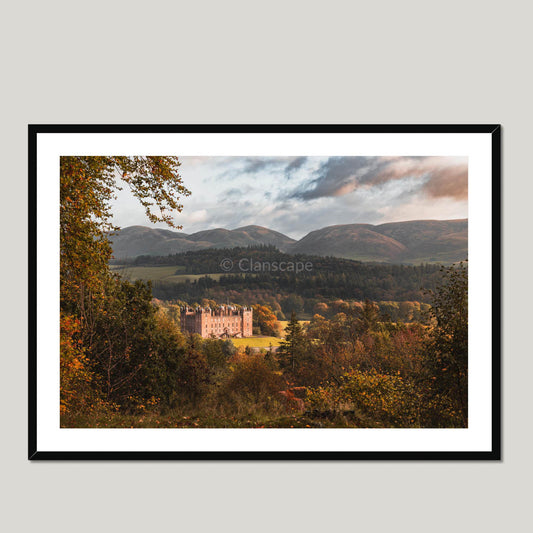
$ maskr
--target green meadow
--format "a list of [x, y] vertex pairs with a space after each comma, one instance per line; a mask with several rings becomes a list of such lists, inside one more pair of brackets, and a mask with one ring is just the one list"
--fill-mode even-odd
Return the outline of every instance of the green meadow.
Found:
[[128, 266], [116, 265], [111, 267], [112, 271], [119, 274], [125, 279], [132, 281], [139, 280], [150, 281], [168, 281], [178, 283], [189, 281], [193, 281], [206, 276], [218, 281], [224, 273], [194, 274], [176, 274], [176, 272], [182, 271], [185, 267], [175, 266]]

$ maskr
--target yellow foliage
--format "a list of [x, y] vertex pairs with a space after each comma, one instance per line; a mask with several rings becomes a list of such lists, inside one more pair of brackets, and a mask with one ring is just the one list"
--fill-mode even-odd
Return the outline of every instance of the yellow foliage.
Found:
[[88, 413], [108, 406], [95, 393], [94, 377], [89, 367], [89, 362], [85, 354], [81, 341], [78, 337], [80, 330], [80, 323], [79, 319], [62, 312], [60, 318], [60, 412], [62, 416], [74, 413]]

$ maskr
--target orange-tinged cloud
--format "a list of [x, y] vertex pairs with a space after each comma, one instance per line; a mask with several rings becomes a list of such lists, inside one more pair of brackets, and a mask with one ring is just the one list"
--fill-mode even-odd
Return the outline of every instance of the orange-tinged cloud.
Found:
[[[317, 172], [317, 176], [306, 189], [301, 189], [292, 196], [308, 199], [343, 196], [361, 188], [366, 189], [383, 185], [389, 182], [404, 179], [417, 180], [419, 184], [412, 190], [421, 192], [431, 197], [447, 197], [459, 200], [467, 199], [468, 192], [468, 163], [466, 158], [458, 157], [434, 156], [436, 157], [342, 157], [330, 158]], [[413, 187], [412, 182], [409, 187]]]

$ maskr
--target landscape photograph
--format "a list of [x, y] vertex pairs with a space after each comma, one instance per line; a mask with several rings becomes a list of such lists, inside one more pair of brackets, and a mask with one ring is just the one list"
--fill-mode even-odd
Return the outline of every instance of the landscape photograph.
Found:
[[468, 157], [443, 156], [60, 156], [60, 428], [468, 428]]

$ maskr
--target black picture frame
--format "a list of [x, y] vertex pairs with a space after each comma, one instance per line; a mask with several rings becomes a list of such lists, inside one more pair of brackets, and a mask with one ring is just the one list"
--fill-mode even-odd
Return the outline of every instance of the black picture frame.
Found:
[[[491, 460], [502, 460], [501, 360], [501, 164], [501, 126], [496, 124], [460, 125], [443, 124], [435, 125], [192, 125], [28, 125], [28, 212], [28, 384], [28, 459], [33, 460], [283, 460]], [[465, 133], [479, 133], [490, 134], [492, 153], [492, 324], [492, 374], [491, 378], [492, 398], [491, 412], [492, 426], [492, 445], [490, 451], [323, 451], [316, 452], [300, 451], [212, 451], [204, 452], [156, 451], [43, 451], [38, 449], [37, 358], [37, 287], [38, 277], [37, 236], [37, 153], [38, 135], [42, 133], [206, 133], [414, 133], [418, 134]]]

